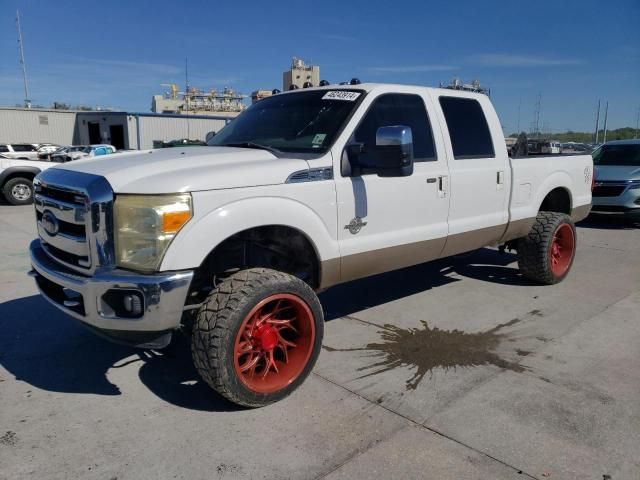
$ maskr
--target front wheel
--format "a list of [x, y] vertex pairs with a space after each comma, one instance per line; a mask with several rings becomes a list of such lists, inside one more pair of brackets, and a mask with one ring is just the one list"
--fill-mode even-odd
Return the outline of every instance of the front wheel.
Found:
[[213, 290], [197, 313], [192, 334], [192, 355], [196, 369], [205, 382], [224, 397], [237, 404], [250, 407], [261, 407], [284, 398], [299, 387], [312, 370], [320, 351], [324, 327], [322, 308], [317, 297], [311, 288], [300, 279], [284, 273], [268, 269], [255, 268], [238, 272], [226, 279]]
[[6, 182], [3, 188], [3, 192], [5, 197], [8, 202], [14, 205], [24, 205], [32, 203], [33, 199], [33, 186], [32, 181], [26, 178], [18, 177], [10, 179]]
[[524, 276], [531, 280], [547, 285], [556, 284], [564, 279], [572, 266], [575, 255], [576, 245], [576, 230], [572, 220], [568, 215], [560, 213], [543, 211], [538, 213], [535, 223], [527, 236], [519, 239], [516, 245], [518, 265]]

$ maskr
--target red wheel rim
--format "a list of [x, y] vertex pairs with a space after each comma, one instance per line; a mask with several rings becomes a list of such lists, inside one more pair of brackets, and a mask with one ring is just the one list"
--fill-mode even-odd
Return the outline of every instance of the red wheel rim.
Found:
[[553, 236], [550, 248], [550, 258], [552, 274], [556, 277], [562, 277], [568, 270], [571, 264], [573, 258], [575, 246], [575, 239], [574, 232], [570, 225], [566, 224], [561, 224], [556, 230]]
[[249, 389], [258, 393], [271, 393], [276, 392], [288, 386], [301, 374], [308, 362], [314, 347], [315, 335], [314, 317], [308, 305], [300, 298], [291, 294], [277, 294], [266, 298], [258, 303], [244, 319], [237, 334], [234, 347], [234, 363], [235, 371], [242, 383]]

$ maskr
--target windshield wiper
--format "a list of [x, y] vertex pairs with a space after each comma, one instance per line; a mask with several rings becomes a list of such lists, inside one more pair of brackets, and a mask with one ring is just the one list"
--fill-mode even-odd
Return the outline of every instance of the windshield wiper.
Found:
[[237, 143], [231, 143], [225, 144], [222, 146], [232, 147], [245, 148], [262, 149], [268, 151], [273, 154], [277, 156], [281, 153], [278, 149], [268, 146], [252, 142], [241, 142]]

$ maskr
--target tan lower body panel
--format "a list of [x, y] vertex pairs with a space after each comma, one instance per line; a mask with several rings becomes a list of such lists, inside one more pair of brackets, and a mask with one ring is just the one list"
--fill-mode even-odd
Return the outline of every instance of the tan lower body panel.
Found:
[[445, 247], [440, 257], [445, 257], [474, 250], [485, 246], [494, 245], [500, 242], [500, 240], [505, 232], [506, 224], [494, 226], [451, 235], [447, 239]]
[[591, 204], [587, 204], [585, 205], [579, 206], [572, 209], [571, 216], [571, 217], [574, 222], [578, 222], [582, 220], [588, 216], [590, 212], [592, 206]]
[[[508, 225], [504, 224], [452, 235], [446, 238], [436, 239], [385, 248], [347, 256], [322, 262], [321, 267], [321, 282], [320, 289], [325, 289], [337, 284], [422, 263], [441, 258], [466, 252], [487, 246], [500, 244], [507, 241], [523, 237], [527, 235], [535, 222], [535, 217], [512, 221]], [[572, 219], [577, 222], [586, 217], [591, 209], [591, 204], [575, 207], [571, 214]]]
[[342, 258], [341, 269], [341, 281], [344, 282], [422, 263], [438, 258], [446, 242], [445, 238], [435, 239], [379, 249], [347, 256]]

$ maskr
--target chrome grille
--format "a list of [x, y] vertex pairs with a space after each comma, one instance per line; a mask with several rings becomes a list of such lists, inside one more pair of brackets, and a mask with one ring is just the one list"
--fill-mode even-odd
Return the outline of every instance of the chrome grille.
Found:
[[[54, 259], [75, 269], [88, 270], [91, 266], [91, 260], [89, 246], [87, 239], [87, 227], [85, 222], [87, 207], [86, 197], [83, 193], [55, 186], [36, 183], [35, 187], [34, 202], [36, 213], [38, 234], [45, 251]], [[50, 227], [48, 221], [51, 217], [55, 223], [54, 228]]]
[[41, 244], [46, 253], [55, 261], [80, 273], [92, 275], [97, 269], [110, 268], [114, 266], [112, 222], [113, 194], [110, 185], [103, 177], [57, 168], [50, 168], [39, 174], [34, 181], [34, 204], [36, 212], [37, 228]]

